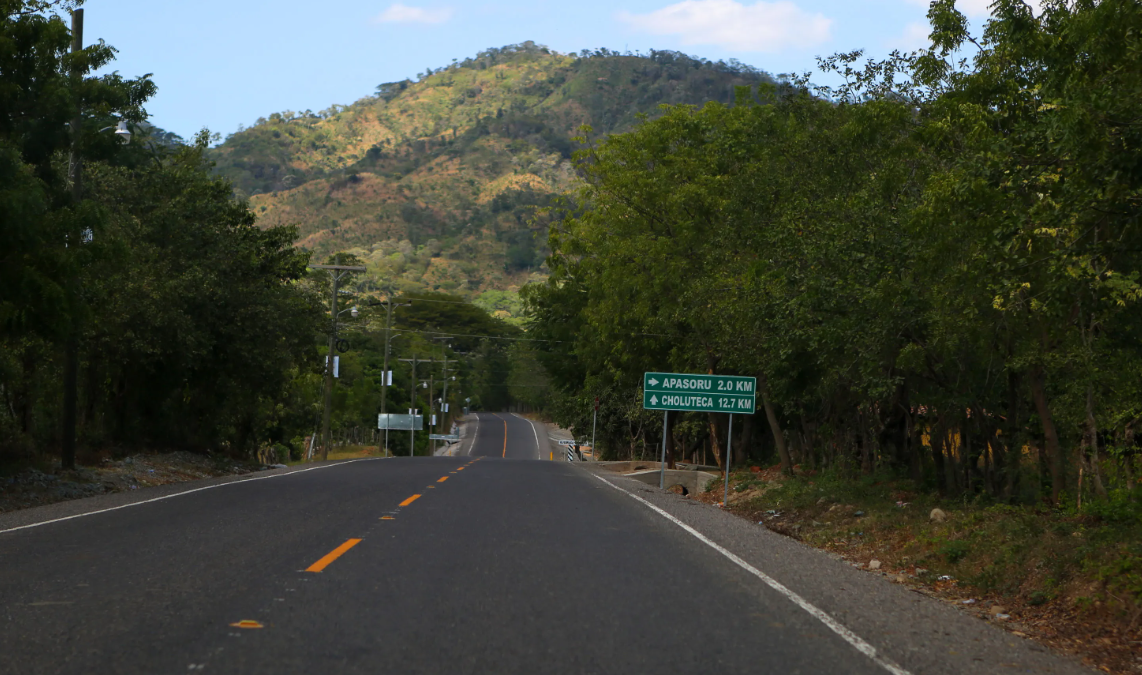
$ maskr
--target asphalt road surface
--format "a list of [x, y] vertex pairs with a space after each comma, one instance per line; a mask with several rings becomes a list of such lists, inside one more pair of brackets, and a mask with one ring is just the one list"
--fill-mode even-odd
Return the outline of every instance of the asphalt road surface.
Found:
[[549, 452], [546, 430], [540, 425], [532, 423], [525, 418], [511, 413], [474, 413], [473, 431], [471, 445], [466, 451], [462, 444], [461, 450], [468, 456], [513, 459], [549, 460], [551, 456]]
[[725, 513], [582, 464], [553, 461], [542, 430], [514, 414], [483, 414], [461, 457], [361, 460], [311, 465], [240, 480], [210, 481], [100, 497], [0, 516], [0, 673], [435, 673], [445, 674], [714, 673], [1084, 673], [1081, 667], [1001, 630]]

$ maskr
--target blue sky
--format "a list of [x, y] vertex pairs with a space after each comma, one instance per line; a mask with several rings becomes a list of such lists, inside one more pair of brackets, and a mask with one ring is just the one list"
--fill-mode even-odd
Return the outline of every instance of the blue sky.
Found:
[[[475, 54], [481, 49], [532, 40], [562, 52], [605, 47], [614, 50], [672, 49], [715, 60], [734, 58], [776, 74], [813, 70], [816, 56], [857, 49], [879, 57], [893, 48], [916, 48], [926, 40], [926, 0], [774, 0], [770, 2], [749, 0], [470, 0], [347, 0], [319, 3], [290, 0], [159, 0], [86, 0], [85, 40], [103, 39], [120, 51], [112, 68], [129, 77], [152, 72], [160, 92], [147, 106], [154, 124], [188, 137], [204, 127], [224, 135], [278, 110], [323, 110], [333, 103], [347, 104], [372, 93], [378, 83], [398, 80]], [[959, 0], [959, 6], [977, 23], [986, 16], [988, 0]]]

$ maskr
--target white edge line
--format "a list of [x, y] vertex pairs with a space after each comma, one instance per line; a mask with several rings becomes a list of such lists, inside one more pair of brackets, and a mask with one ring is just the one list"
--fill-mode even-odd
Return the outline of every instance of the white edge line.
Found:
[[541, 451], [538, 433], [535, 426], [535, 422], [534, 422], [515, 413], [513, 413], [516, 417], [528, 422], [531, 427], [532, 427], [535, 437], [537, 445], [537, 460], [541, 460]]
[[769, 587], [778, 592], [820, 621], [857, 650], [894, 675], [912, 675], [880, 654], [877, 649], [827, 614], [779, 582], [752, 566], [742, 559], [669, 513], [646, 500], [625, 490], [600, 476], [594, 475], [598, 480], [638, 501], [677, 525], [733, 562], [758, 578]]
[[340, 466], [361, 461], [371, 461], [387, 458], [361, 458], [298, 470], [284, 473], [225, 482], [183, 491], [172, 494], [108, 508], [34, 523], [11, 528], [0, 531], [0, 535], [12, 532], [99, 514], [151, 503], [217, 488], [294, 475], [310, 471]]
[[469, 446], [467, 454], [468, 456], [472, 456], [471, 453], [474, 448], [475, 443], [478, 436], [479, 426], [480, 420], [479, 413], [475, 413], [476, 419], [476, 428], [473, 434], [472, 440]]

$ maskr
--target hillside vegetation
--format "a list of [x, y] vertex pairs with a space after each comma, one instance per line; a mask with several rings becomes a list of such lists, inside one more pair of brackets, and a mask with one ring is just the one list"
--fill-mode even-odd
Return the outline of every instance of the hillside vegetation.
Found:
[[[575, 174], [569, 161], [582, 125], [591, 125], [593, 137], [633, 129], [641, 113], [656, 115], [661, 104], [703, 104], [709, 101], [732, 102], [736, 87], [772, 81], [766, 74], [737, 63], [709, 62], [666, 51], [643, 56], [622, 55], [604, 50], [566, 56], [530, 42], [487, 51], [411, 80], [382, 84], [373, 96], [322, 111], [276, 113], [234, 134], [212, 152], [218, 173], [231, 180], [240, 196], [248, 196], [262, 226], [296, 225], [300, 231], [299, 245], [321, 256], [344, 250], [367, 262], [372, 278], [390, 281], [399, 291], [438, 290], [473, 297], [492, 291], [514, 291], [545, 263], [545, 224], [535, 212], [571, 187]], [[508, 311], [489, 296], [485, 301], [493, 311]]]

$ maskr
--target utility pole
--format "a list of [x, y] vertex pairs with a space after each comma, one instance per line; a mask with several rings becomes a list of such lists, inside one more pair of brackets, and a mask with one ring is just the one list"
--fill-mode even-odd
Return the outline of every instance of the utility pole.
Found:
[[597, 422], [597, 414], [599, 407], [599, 397], [596, 395], [594, 402], [594, 406], [592, 430], [591, 451], [593, 461], [598, 461], [598, 456], [595, 443]]
[[[384, 303], [386, 308], [385, 348], [384, 359], [384, 372], [382, 385], [381, 404], [381, 415], [387, 414], [386, 405], [386, 399], [387, 389], [391, 382], [391, 374], [389, 370], [390, 341], [391, 339], [390, 335], [392, 320], [392, 312], [395, 307], [407, 307], [412, 305], [412, 302], [395, 304], [392, 301], [392, 294], [390, 289], [389, 296]], [[388, 427], [386, 422], [384, 447], [388, 454]]]
[[[429, 418], [429, 431], [430, 435], [437, 431], [435, 423], [435, 411], [436, 403], [434, 397], [434, 371], [433, 367], [436, 361], [434, 357], [429, 360], [430, 366], [430, 374], [428, 386]], [[436, 448], [435, 445], [436, 441], [431, 441], [430, 446], [434, 457]]]
[[451, 346], [444, 343], [452, 339], [450, 337], [437, 337], [432, 339], [441, 341], [443, 360], [442, 358], [443, 366], [442, 377], [444, 384], [440, 404], [440, 419], [436, 427], [436, 432], [439, 436], [441, 428], [445, 426], [444, 422], [446, 417], [445, 408], [447, 405], [447, 394], [449, 375], [449, 370], [448, 365], [450, 360], [448, 357], [448, 350]]
[[[413, 358], [409, 359], [399, 359], [400, 361], [409, 362], [412, 368], [412, 375], [410, 381], [410, 415], [415, 416], [417, 410], [416, 405], [416, 394], [415, 394], [417, 382], [416, 373], [417, 364], [422, 361], [414, 352]], [[410, 420], [410, 450], [409, 457], [415, 456], [415, 431], [413, 422]]]
[[[64, 397], [62, 411], [61, 464], [64, 469], [73, 469], [75, 465], [77, 414], [78, 327], [78, 317], [77, 313], [78, 291], [74, 280], [69, 280], [70, 294], [72, 302], [70, 322], [66, 341], [63, 380]], [[73, 204], [77, 206], [82, 198], [82, 169], [80, 149], [82, 118], [82, 104], [78, 102], [71, 125], [71, 145], [69, 167]], [[73, 55], [83, 50], [83, 9], [73, 9], [72, 14], [72, 40], [71, 51]], [[71, 73], [72, 91], [78, 93], [82, 77], [81, 67], [76, 64]]]
[[[445, 427], [446, 418], [451, 414], [448, 409], [448, 383], [451, 377], [448, 367], [449, 360], [447, 356], [447, 352], [445, 352], [443, 361], [444, 365], [443, 372], [443, 379], [444, 383], [441, 401], [442, 401], [441, 412], [442, 417], [440, 426], [443, 428]], [[446, 428], [450, 431], [450, 427]]]
[[[309, 265], [308, 268], [329, 270], [332, 281], [332, 289], [330, 309], [331, 315], [331, 330], [329, 339], [325, 378], [323, 419], [322, 424], [322, 460], [327, 460], [330, 443], [330, 433], [333, 381], [334, 357], [337, 335], [338, 316], [337, 303], [340, 279], [352, 272], [363, 272], [367, 269], [362, 266], [343, 266], [339, 264], [333, 265]], [[339, 255], [336, 260], [339, 263]]]

